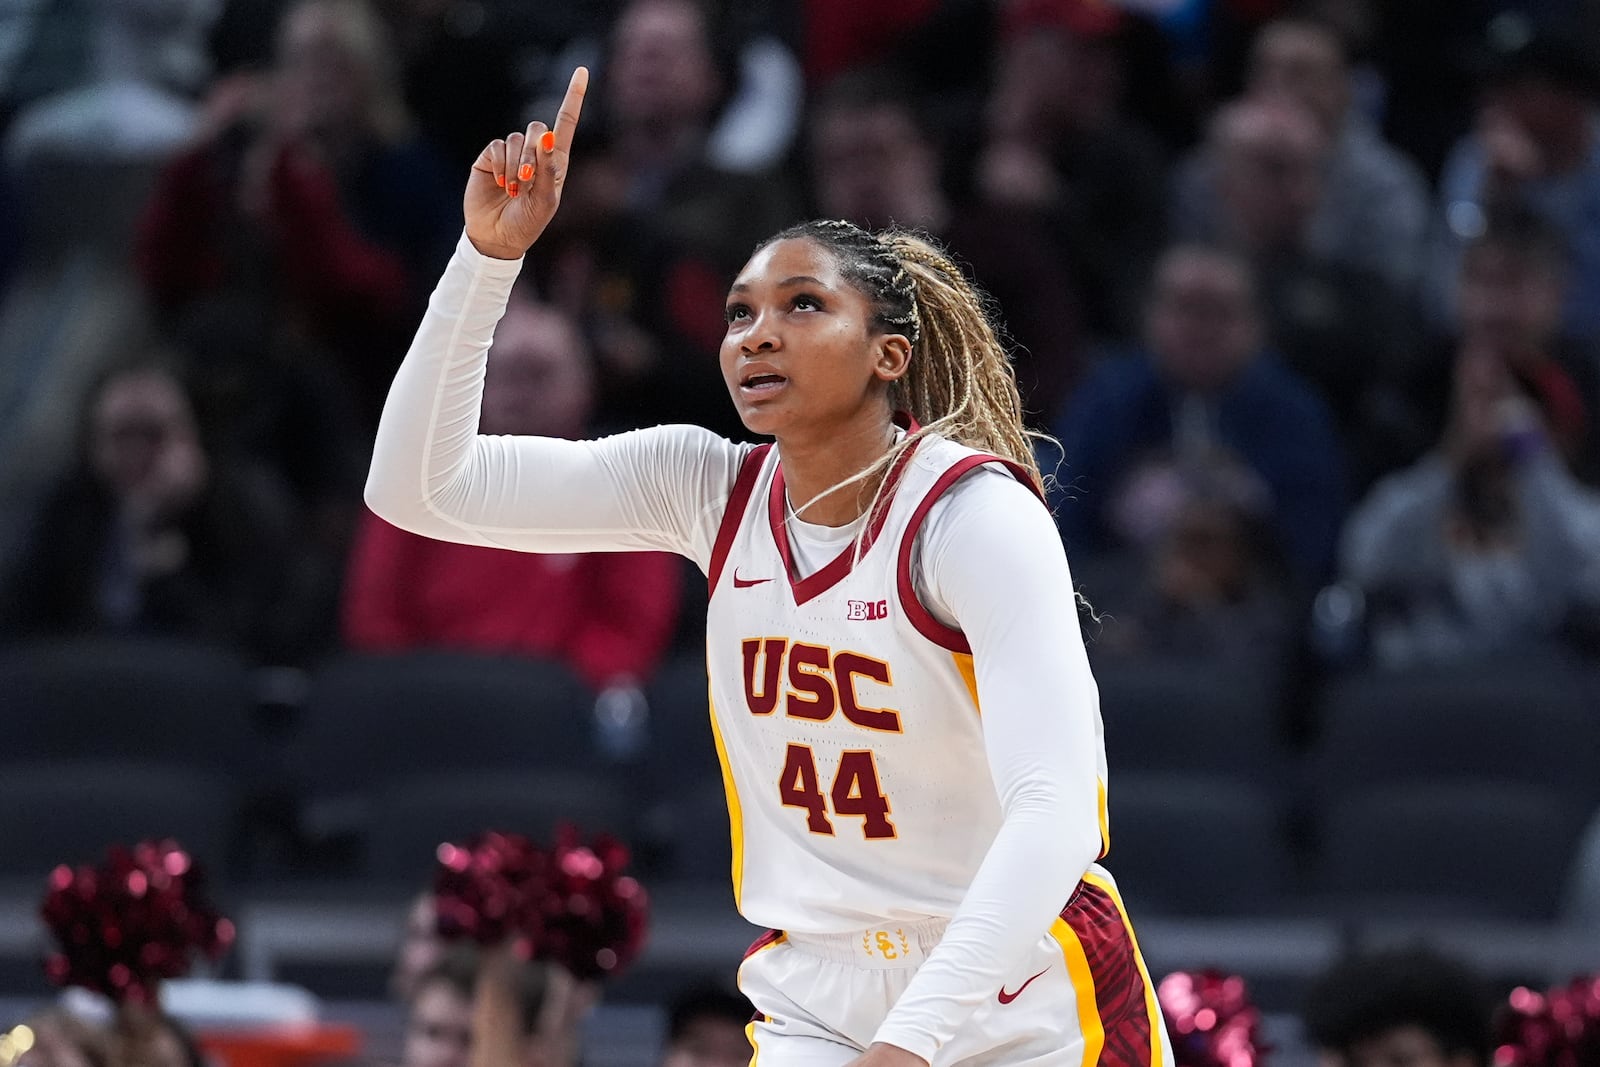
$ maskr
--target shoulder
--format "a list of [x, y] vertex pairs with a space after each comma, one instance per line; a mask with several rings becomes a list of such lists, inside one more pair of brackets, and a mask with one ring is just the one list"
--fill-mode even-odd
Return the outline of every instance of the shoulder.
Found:
[[1034, 490], [998, 461], [976, 466], [963, 472], [941, 493], [930, 511], [930, 518], [947, 521], [958, 516], [962, 521], [977, 520], [992, 524], [1002, 524], [1021, 514], [1036, 514], [1045, 520], [1049, 521], [1049, 512]]
[[911, 540], [921, 540], [925, 560], [932, 561], [955, 555], [998, 550], [1027, 528], [1049, 532], [1050, 539], [1059, 541], [1049, 511], [1034, 490], [999, 460], [984, 462], [986, 455], [949, 442], [943, 442], [929, 458], [941, 462], [942, 473], [930, 484], [925, 485], [908, 533], [907, 551]]

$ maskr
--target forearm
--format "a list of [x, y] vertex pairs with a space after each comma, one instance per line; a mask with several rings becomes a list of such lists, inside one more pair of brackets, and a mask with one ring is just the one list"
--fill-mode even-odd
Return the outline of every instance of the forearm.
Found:
[[1100, 838], [1093, 821], [1094, 797], [1038, 788], [1009, 804], [1003, 825], [944, 937], [875, 1035], [875, 1040], [900, 1047], [929, 1061], [982, 1003], [996, 995], [1015, 968], [1051, 926], [1098, 852]]
[[513, 956], [510, 947], [500, 946], [486, 952], [480, 965], [474, 996], [470, 1067], [516, 1067], [525, 1062], [524, 1022], [516, 988], [518, 970], [524, 966]]
[[998, 475], [988, 486], [951, 505], [940, 533], [927, 539], [925, 558], [934, 572], [929, 606], [956, 619], [972, 648], [988, 759], [1003, 813], [1002, 824], [945, 934], [880, 1029], [876, 1038], [929, 1060], [984, 1000], [993, 995], [1048, 929], [1101, 849], [1099, 741], [1096, 694], [1078, 627], [1071, 578], [1047, 513], [1015, 482], [997, 494]]
[[698, 559], [708, 553], [717, 511], [729, 491], [742, 452], [729, 442], [690, 427], [661, 427], [591, 442], [527, 436], [484, 436], [477, 432], [489, 346], [521, 263], [483, 257], [463, 238], [432, 297], [418, 333], [396, 376], [381, 418], [365, 495], [371, 510], [397, 527], [443, 540], [545, 552], [568, 552], [652, 549], [678, 552]]

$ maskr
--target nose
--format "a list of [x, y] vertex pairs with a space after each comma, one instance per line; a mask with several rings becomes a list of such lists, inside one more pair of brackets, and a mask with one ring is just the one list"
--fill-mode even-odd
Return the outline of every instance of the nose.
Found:
[[763, 314], [758, 316], [744, 332], [740, 342], [740, 350], [742, 354], [751, 355], [770, 352], [778, 350], [781, 346], [777, 331], [773, 328], [767, 315]]

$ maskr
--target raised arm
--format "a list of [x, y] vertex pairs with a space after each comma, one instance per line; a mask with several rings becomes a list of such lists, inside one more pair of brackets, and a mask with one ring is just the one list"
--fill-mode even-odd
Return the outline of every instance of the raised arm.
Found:
[[744, 449], [697, 427], [658, 427], [590, 442], [477, 433], [488, 349], [525, 253], [554, 215], [566, 175], [568, 153], [587, 84], [587, 71], [578, 69], [552, 132], [539, 123], [488, 146], [473, 166], [464, 199], [466, 227], [391, 389], [381, 420], [365, 495], [370, 509], [396, 526], [442, 540], [545, 552], [657, 549], [678, 552], [705, 566], [720, 515]]

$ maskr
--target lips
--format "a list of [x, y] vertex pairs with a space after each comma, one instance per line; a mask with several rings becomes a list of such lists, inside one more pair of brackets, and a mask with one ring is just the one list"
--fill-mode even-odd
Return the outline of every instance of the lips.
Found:
[[753, 399], [765, 398], [781, 391], [788, 381], [786, 377], [773, 370], [758, 367], [746, 368], [739, 380], [739, 387], [742, 394]]

